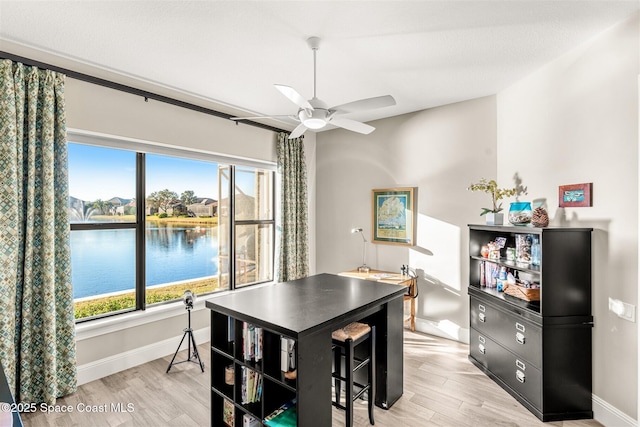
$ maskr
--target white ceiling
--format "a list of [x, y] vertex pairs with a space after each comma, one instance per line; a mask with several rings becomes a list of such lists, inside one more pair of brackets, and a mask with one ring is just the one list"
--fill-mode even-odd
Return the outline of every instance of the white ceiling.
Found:
[[[494, 94], [583, 42], [640, 10], [638, 0], [626, 1], [510, 1], [94, 1], [0, 1], [0, 49], [2, 39], [46, 51], [150, 82], [172, 88], [259, 115], [294, 114], [298, 108], [273, 88], [274, 83], [292, 86], [306, 98], [313, 96], [313, 54], [305, 42], [309, 36], [319, 36], [322, 40], [317, 56], [317, 95], [330, 106], [370, 97], [391, 94], [397, 100], [397, 106], [344, 116], [357, 120], [368, 121]], [[268, 122], [292, 130], [293, 124]]]

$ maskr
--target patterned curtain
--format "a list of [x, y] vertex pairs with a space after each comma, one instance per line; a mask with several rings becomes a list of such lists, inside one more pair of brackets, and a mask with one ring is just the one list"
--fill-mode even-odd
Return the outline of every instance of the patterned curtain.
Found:
[[41, 70], [8, 60], [0, 60], [0, 266], [0, 357], [9, 383], [16, 400], [27, 403], [42, 402], [53, 404], [56, 398], [75, 391], [77, 384], [75, 334], [69, 243], [67, 154], [64, 94], [64, 76], [48, 70]]
[[281, 200], [281, 210], [279, 256], [278, 281], [288, 281], [309, 276], [308, 222], [307, 185], [307, 177], [305, 159], [304, 146], [302, 138], [289, 139], [287, 133], [279, 133], [277, 148], [277, 168], [280, 176], [281, 186], [280, 196]]

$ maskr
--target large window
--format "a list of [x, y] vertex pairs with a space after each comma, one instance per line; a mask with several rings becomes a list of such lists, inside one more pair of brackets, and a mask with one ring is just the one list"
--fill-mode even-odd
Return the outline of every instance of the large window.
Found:
[[210, 160], [176, 156], [137, 152], [69, 142], [70, 216], [73, 283], [77, 319], [88, 319], [137, 309], [142, 310], [149, 305], [179, 299], [187, 288], [198, 295], [273, 280], [274, 228], [274, 171]]

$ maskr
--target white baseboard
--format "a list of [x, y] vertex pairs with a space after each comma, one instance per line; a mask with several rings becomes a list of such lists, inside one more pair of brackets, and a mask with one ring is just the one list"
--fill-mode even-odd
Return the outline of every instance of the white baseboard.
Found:
[[[85, 364], [78, 366], [78, 386], [154, 360], [175, 353], [177, 346], [184, 335], [180, 335], [175, 337], [142, 347]], [[196, 343], [201, 344], [210, 341], [210, 336], [209, 327], [193, 331]], [[180, 350], [187, 349], [187, 340], [184, 340]]]
[[637, 420], [634, 419], [611, 405], [597, 396], [593, 394], [592, 399], [594, 419], [607, 427], [637, 427], [638, 425]]
[[469, 343], [469, 328], [463, 328], [451, 322], [443, 321], [438, 322], [431, 320], [419, 318], [416, 318], [416, 331], [422, 332], [427, 334], [461, 342], [467, 344]]

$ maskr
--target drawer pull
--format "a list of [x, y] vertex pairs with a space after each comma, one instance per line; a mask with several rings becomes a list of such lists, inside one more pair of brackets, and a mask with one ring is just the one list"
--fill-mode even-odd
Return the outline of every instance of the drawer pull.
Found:
[[481, 304], [478, 305], [479, 311], [484, 312], [485, 312], [485, 306]]
[[485, 346], [483, 344], [479, 344], [478, 346], [480, 353], [485, 354], [486, 352]]
[[486, 323], [486, 315], [483, 313], [479, 313], [479, 321], [484, 323], [485, 321]]
[[521, 332], [525, 332], [525, 326], [517, 322], [516, 322], [515, 326], [517, 330]]
[[478, 336], [478, 341], [483, 344], [485, 343], [485, 338], [482, 336]]
[[525, 369], [526, 371], [526, 367], [524, 363], [517, 359], [516, 359], [515, 363], [518, 368], [524, 371]]
[[516, 372], [516, 379], [521, 383], [525, 383], [525, 375], [522, 371], [518, 370]]
[[518, 332], [515, 337], [516, 341], [517, 342], [522, 345], [526, 344], [525, 343], [525, 337], [522, 333]]

